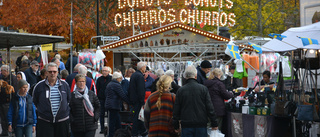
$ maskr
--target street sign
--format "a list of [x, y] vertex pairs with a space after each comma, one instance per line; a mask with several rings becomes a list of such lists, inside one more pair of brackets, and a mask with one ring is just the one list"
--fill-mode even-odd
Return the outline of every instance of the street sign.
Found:
[[102, 39], [102, 41], [113, 41], [120, 40], [120, 37], [118, 36], [103, 36]]

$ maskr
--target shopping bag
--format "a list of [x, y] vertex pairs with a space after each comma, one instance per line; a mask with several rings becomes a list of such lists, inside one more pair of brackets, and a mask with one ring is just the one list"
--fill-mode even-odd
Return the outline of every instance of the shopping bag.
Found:
[[140, 112], [139, 111], [139, 115], [138, 119], [142, 121], [144, 121], [144, 106], [142, 106]]
[[312, 105], [298, 105], [298, 114], [297, 119], [300, 120], [309, 121], [313, 121], [313, 116], [314, 106]]
[[209, 129], [207, 130], [211, 132], [207, 132], [209, 133], [209, 137], [222, 137], [226, 136], [222, 133], [221, 132], [220, 130], [213, 130]]

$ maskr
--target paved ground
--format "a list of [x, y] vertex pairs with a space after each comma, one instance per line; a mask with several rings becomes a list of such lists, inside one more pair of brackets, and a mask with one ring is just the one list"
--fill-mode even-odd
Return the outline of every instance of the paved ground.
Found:
[[[104, 135], [103, 134], [99, 134], [100, 130], [100, 123], [98, 123], [98, 130], [97, 128], [95, 137], [104, 137]], [[36, 137], [35, 134], [36, 133], [33, 133], [33, 137]], [[0, 132], [1, 134], [2, 130], [0, 127]], [[107, 118], [104, 120], [107, 121]], [[107, 123], [104, 124], [107, 125]], [[0, 135], [0, 137], [1, 137], [1, 136]]]

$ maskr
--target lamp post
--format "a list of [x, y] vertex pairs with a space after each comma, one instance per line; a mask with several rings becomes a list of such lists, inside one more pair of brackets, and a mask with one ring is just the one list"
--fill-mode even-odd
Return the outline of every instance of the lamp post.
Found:
[[73, 46], [73, 24], [72, 17], [73, 3], [71, 3], [71, 13], [70, 28], [70, 45], [71, 43], [70, 52], [70, 75], [73, 71], [72, 72], [73, 67], [72, 69], [73, 65], [73, 50], [72, 52]]
[[[97, 23], [96, 34], [97, 32], [96, 36], [99, 36], [99, 0], [96, 0], [97, 6]], [[97, 37], [97, 46], [96, 47], [98, 48], [100, 40], [100, 37]]]

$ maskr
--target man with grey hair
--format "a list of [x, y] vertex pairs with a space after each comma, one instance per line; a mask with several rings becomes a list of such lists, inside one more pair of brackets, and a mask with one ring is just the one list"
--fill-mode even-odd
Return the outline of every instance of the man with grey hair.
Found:
[[167, 70], [165, 73], [165, 75], [167, 75], [171, 77], [172, 79], [171, 88], [173, 88], [169, 91], [172, 93], [176, 94], [176, 93], [180, 87], [175, 81], [174, 76], [174, 71], [172, 70]]
[[65, 66], [65, 65], [61, 60], [61, 55], [60, 54], [56, 54], [55, 57], [56, 58], [59, 60], [60, 64], [59, 66], [60, 70], [60, 71], [66, 69]]
[[155, 72], [155, 73], [157, 77], [155, 80], [152, 84], [151, 89], [151, 93], [155, 92], [157, 90], [156, 85], [156, 84], [162, 75], [164, 75], [164, 70], [162, 69], [157, 69]]
[[141, 109], [141, 108], [144, 104], [145, 92], [145, 80], [143, 74], [146, 70], [146, 63], [144, 62], [139, 62], [137, 65], [137, 71], [131, 75], [130, 79], [129, 88], [128, 92], [130, 101], [132, 103], [133, 107], [134, 114], [133, 121], [132, 136], [137, 136], [141, 135], [142, 136], [146, 136], [148, 133], [142, 121], [138, 120], [139, 113]]
[[28, 68], [28, 69], [24, 71], [26, 77], [26, 81], [31, 85], [29, 86], [32, 86], [38, 82], [39, 80], [40, 71], [39, 70], [39, 63], [35, 60], [33, 60], [30, 64], [30, 68]]
[[72, 82], [76, 75], [78, 74], [79, 68], [82, 64], [78, 63], [77, 66], [76, 64], [73, 70], [73, 74], [72, 72], [71, 74], [67, 76], [66, 81], [69, 85], [70, 89], [71, 88]]
[[[9, 107], [9, 102], [10, 104], [11, 98], [14, 94], [15, 96], [14, 92], [10, 93], [9, 91], [3, 91], [1, 92], [0, 93], [0, 113], [1, 123], [2, 131], [1, 136], [7, 136], [8, 134], [8, 122], [7, 115]], [[7, 82], [7, 83], [13, 86], [15, 91], [18, 91], [17, 84], [17, 77], [10, 73], [8, 65], [3, 65], [2, 64], [1, 69], [0, 79]], [[11, 84], [10, 83], [10, 74], [11, 76]], [[1, 88], [1, 90], [5, 90], [5, 88]]]
[[100, 103], [100, 127], [101, 131], [98, 133], [102, 134], [104, 133], [105, 125], [104, 126], [105, 120], [105, 99], [106, 101], [105, 91], [107, 86], [112, 79], [112, 76], [110, 75], [111, 71], [112, 71], [110, 67], [106, 66], [103, 66], [101, 72], [102, 70], [102, 76], [99, 77], [96, 82], [97, 91], [97, 95], [99, 99]]
[[46, 137], [68, 137], [69, 131], [69, 110], [70, 112], [69, 103], [71, 98], [71, 94], [70, 89], [68, 85], [64, 80], [60, 80], [58, 76], [58, 67], [54, 62], [49, 62], [46, 67], [47, 78], [37, 83], [34, 88], [33, 93], [33, 102], [37, 109], [38, 120], [36, 129], [36, 136]]
[[212, 129], [217, 131], [218, 127], [212, 102], [209, 93], [208, 88], [203, 85], [198, 83], [197, 78], [197, 69], [193, 66], [188, 66], [184, 72], [184, 76], [187, 80], [185, 85], [183, 86], [177, 91], [176, 98], [174, 105], [173, 116], [173, 120], [174, 128], [177, 129], [179, 128], [179, 123], [181, 123], [182, 130], [181, 135], [182, 137], [186, 136], [191, 137], [207, 137], [207, 127], [208, 119], [210, 119]]
[[[97, 94], [96, 87], [94, 80], [90, 78], [87, 76], [86, 75], [87, 73], [87, 69], [84, 65], [80, 65], [78, 68], [78, 74], [81, 74], [86, 76], [86, 86], [87, 86], [88, 90], [94, 91], [95, 94]], [[71, 87], [71, 92], [75, 90], [74, 89], [76, 88], [76, 83], [75, 79], [73, 79]]]
[[[17, 85], [18, 81], [17, 83], [17, 79], [15, 75], [13, 75], [9, 69], [9, 66], [7, 65], [3, 65], [1, 66], [1, 70], [0, 79], [1, 79], [5, 81], [12, 86], [13, 86], [15, 91], [16, 91], [18, 90]], [[11, 76], [11, 82], [10, 79], [10, 74]]]

